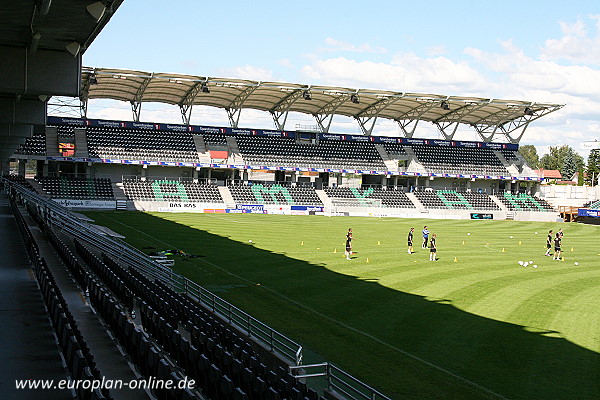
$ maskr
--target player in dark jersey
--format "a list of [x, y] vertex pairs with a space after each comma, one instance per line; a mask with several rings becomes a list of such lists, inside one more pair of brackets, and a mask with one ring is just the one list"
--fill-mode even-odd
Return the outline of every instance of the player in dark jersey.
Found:
[[407, 252], [408, 254], [412, 254], [413, 252], [413, 241], [414, 227], [411, 227], [409, 231], [407, 240], [408, 242], [408, 248]]
[[561, 258], [561, 243], [562, 239], [560, 233], [561, 232], [557, 232], [555, 237], [554, 240], [554, 249], [555, 251], [553, 259], [556, 260], [560, 260]]
[[545, 256], [551, 256], [551, 253], [553, 241], [553, 230], [549, 230], [549, 232], [547, 238], [546, 247], [547, 245], [547, 250], [545, 254]]
[[351, 243], [353, 239], [352, 232], [352, 228], [349, 228], [349, 229], [346, 235], [345, 254], [347, 260], [351, 260], [350, 256], [352, 255], [352, 243]]
[[430, 239], [429, 241], [430, 255], [430, 261], [437, 261], [436, 254], [437, 256], [436, 239], [436, 234], [434, 233]]

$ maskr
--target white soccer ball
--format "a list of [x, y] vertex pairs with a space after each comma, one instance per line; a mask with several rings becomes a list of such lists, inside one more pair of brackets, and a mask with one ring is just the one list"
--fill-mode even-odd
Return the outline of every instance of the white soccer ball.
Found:
[[470, 236], [470, 233], [467, 233], [468, 236]]
[[539, 232], [535, 232], [535, 235], [539, 234], [537, 233]]
[[251, 240], [249, 240], [249, 243], [253, 243], [253, 241]]
[[524, 265], [524, 262], [522, 261], [518, 261], [518, 264], [522, 266]]
[[533, 268], [537, 268], [538, 266], [537, 265], [533, 265]]
[[574, 265], [577, 266], [580, 264], [577, 262], [575, 262]]
[[533, 261], [529, 261], [529, 264], [533, 264]]
[[512, 236], [508, 237], [511, 239], [514, 237]]
[[529, 265], [529, 263], [528, 262], [524, 262], [523, 266], [525, 267]]

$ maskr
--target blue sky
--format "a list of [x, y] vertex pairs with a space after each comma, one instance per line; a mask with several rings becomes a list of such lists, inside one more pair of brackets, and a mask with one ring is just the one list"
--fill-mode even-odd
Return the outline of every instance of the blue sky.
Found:
[[[250, 79], [454, 95], [467, 95], [566, 104], [563, 109], [537, 121], [529, 127], [521, 143], [537, 145], [541, 154], [550, 145], [569, 144], [579, 151], [581, 142], [600, 138], [600, 4], [596, 1], [438, 1], [418, 2], [388, 1], [308, 1], [296, 2], [242, 1], [216, 2], [193, 0], [126, 0], [83, 57], [86, 66]], [[129, 104], [97, 101], [90, 103], [89, 116], [94, 118], [131, 119]], [[142, 120], [180, 123], [179, 110], [175, 107], [152, 104], [142, 106]], [[214, 109], [196, 108], [191, 123], [210, 125], [227, 125], [226, 113]], [[262, 112], [242, 112], [241, 126], [272, 127], [271, 118]], [[334, 119], [333, 132], [359, 132], [356, 124], [346, 119]], [[376, 127], [376, 134], [399, 135], [395, 123], [383, 121]], [[295, 122], [309, 121], [309, 117], [298, 115]], [[474, 139], [472, 132], [464, 132], [463, 139]], [[421, 137], [433, 136], [435, 132], [424, 130]]]

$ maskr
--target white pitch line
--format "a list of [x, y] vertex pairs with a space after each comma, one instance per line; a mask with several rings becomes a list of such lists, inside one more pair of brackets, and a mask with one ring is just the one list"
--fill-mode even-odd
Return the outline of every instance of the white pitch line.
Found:
[[[267, 290], [281, 298], [292, 303], [321, 317], [366, 337], [378, 343], [442, 372], [496, 397], [500, 399], [508, 400], [508, 398], [472, 381], [446, 369], [384, 341], [370, 334], [348, 325], [343, 322], [336, 319], [311, 308], [274, 290], [263, 285], [260, 286], [264, 289]], [[235, 277], [254, 286], [257, 284], [257, 283], [227, 270], [207, 260], [201, 259], [197, 259], [227, 274]], [[129, 225], [111, 218], [107, 217], [109, 219], [136, 231], [144, 235], [171, 247], [177, 247], [167, 243], [152, 236]]]

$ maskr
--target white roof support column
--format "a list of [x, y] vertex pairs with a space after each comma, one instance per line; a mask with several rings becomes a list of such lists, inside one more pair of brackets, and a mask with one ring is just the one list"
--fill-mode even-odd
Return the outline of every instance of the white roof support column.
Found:
[[207, 80], [203, 80], [197, 82], [187, 91], [178, 104], [181, 112], [183, 122], [186, 126], [190, 124], [191, 115], [194, 101], [197, 95], [206, 85]]
[[[470, 103], [451, 111], [445, 115], [443, 120], [437, 120], [433, 122], [443, 136], [445, 140], [452, 140], [456, 132], [464, 117], [479, 109], [483, 108], [493, 100], [489, 100], [488, 102], [478, 103]], [[451, 133], [447, 133], [450, 127], [453, 127]]]
[[[399, 96], [397, 97], [385, 97], [366, 108], [359, 114], [355, 115], [354, 117], [357, 121], [362, 131], [365, 136], [371, 136], [373, 130], [376, 122], [379, 115], [384, 109], [398, 101], [403, 97]], [[370, 124], [370, 126], [366, 125]]]
[[[323, 107], [316, 113], [312, 115], [315, 119], [321, 132], [328, 133], [332, 122], [333, 117], [337, 109], [345, 102], [350, 98], [350, 94], [341, 94], [337, 96]], [[325, 125], [325, 120], [329, 119], [327, 125]]]
[[225, 108], [228, 116], [231, 127], [236, 128], [238, 127], [239, 120], [240, 116], [244, 103], [249, 96], [261, 85], [259, 81], [257, 85], [250, 86], [245, 89], [231, 102], [230, 106]]
[[140, 116], [142, 103], [142, 99], [145, 91], [152, 79], [153, 75], [154, 74], [150, 74], [150, 76], [146, 77], [138, 88], [138, 89], [134, 97], [130, 102], [133, 114], [134, 122], [140, 122]]
[[402, 115], [395, 120], [398, 124], [401, 130], [406, 138], [412, 138], [416, 130], [417, 125], [420, 120], [421, 116], [435, 107], [439, 106], [438, 102], [428, 99], [424, 99], [423, 103]]
[[304, 89], [296, 90], [291, 92], [286, 96], [272, 108], [269, 112], [272, 116], [274, 121], [275, 128], [281, 131], [285, 130], [285, 126], [289, 112], [290, 108], [298, 99], [302, 97]]

